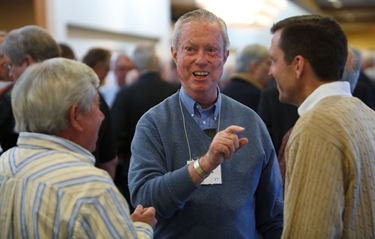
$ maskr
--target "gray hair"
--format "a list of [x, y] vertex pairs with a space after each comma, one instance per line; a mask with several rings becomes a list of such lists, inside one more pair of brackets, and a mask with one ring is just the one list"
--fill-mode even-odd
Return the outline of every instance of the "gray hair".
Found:
[[60, 56], [60, 50], [58, 44], [48, 32], [42, 28], [34, 25], [30, 25], [21, 28], [15, 29], [9, 32], [6, 37], [2, 47], [3, 54], [8, 56], [8, 57], [12, 63], [17, 65], [21, 65], [24, 59], [29, 54], [35, 62], [40, 62], [47, 59]]
[[158, 61], [154, 44], [147, 42], [138, 43], [134, 50], [133, 55], [133, 60], [135, 65], [139, 71], [150, 70], [157, 68], [158, 64]]
[[269, 55], [268, 54], [268, 49], [264, 46], [257, 44], [251, 44], [253, 45], [248, 45], [241, 49], [238, 53], [236, 59], [236, 72], [244, 72], [248, 71], [250, 64], [255, 63], [259, 63], [267, 59]]
[[180, 17], [175, 24], [173, 33], [172, 38], [172, 46], [175, 50], [176, 49], [178, 48], [179, 38], [181, 31], [182, 27], [187, 23], [193, 22], [208, 23], [213, 23], [218, 25], [221, 30], [221, 34], [224, 42], [224, 52], [228, 50], [230, 45], [230, 43], [228, 35], [226, 23], [225, 24], [224, 20], [218, 17], [214, 14], [206, 10], [202, 9], [198, 9], [187, 13]]
[[350, 86], [351, 92], [353, 92], [357, 84], [360, 73], [361, 67], [361, 63], [359, 58], [354, 49], [349, 48], [348, 51], [347, 61], [346, 62], [343, 74], [343, 76], [340, 81], [345, 81], [349, 82]]
[[18, 132], [33, 132], [54, 135], [69, 127], [68, 117], [71, 106], [77, 103], [78, 109], [82, 112], [89, 112], [92, 104], [97, 94], [97, 88], [99, 85], [99, 79], [93, 70], [83, 63], [76, 61], [63, 58], [55, 58], [39, 63], [33, 64], [27, 68], [15, 85], [12, 91], [11, 99], [12, 107], [16, 123], [15, 130]]

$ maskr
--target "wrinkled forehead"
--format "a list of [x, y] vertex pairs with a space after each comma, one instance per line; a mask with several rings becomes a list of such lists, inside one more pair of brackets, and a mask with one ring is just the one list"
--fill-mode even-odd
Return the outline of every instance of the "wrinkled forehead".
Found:
[[206, 22], [188, 22], [183, 25], [180, 30], [180, 34], [178, 40], [178, 45], [182, 44], [185, 42], [193, 42], [197, 40], [205, 41], [214, 43], [220, 45], [223, 49], [224, 47], [224, 38], [223, 38], [221, 30], [218, 24]]

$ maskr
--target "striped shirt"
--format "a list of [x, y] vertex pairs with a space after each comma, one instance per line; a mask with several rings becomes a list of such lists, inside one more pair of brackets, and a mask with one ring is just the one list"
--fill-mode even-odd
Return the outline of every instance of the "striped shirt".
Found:
[[24, 132], [19, 135], [18, 146], [11, 149], [1, 155], [0, 160], [0, 238], [153, 238], [153, 230], [148, 224], [140, 222], [133, 223], [129, 215], [128, 204], [116, 187], [107, 172], [94, 167], [95, 160], [91, 153], [70, 141], [58, 137], [41, 134]]

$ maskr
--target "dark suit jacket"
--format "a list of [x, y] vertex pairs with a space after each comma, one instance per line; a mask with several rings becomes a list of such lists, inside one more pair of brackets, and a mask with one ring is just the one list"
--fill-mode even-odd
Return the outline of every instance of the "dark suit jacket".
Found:
[[370, 79], [362, 72], [361, 72], [359, 76], [358, 82], [353, 92], [353, 96], [357, 97], [362, 100], [365, 104], [369, 106], [370, 108], [375, 109], [375, 88]]
[[140, 78], [133, 84], [120, 90], [117, 95], [111, 109], [111, 113], [113, 125], [115, 131], [118, 153], [130, 159], [130, 146], [135, 130], [136, 125], [141, 116], [149, 109], [159, 103], [166, 98], [174, 93], [178, 90], [177, 86], [171, 84], [163, 80], [158, 73], [147, 73], [140, 76]]
[[[117, 95], [111, 110], [112, 121], [115, 132], [117, 149], [119, 154], [123, 160], [119, 161], [116, 173], [115, 182], [119, 189], [130, 203], [130, 197], [128, 187], [128, 179], [127, 177], [131, 153], [130, 147], [134, 135], [137, 122], [145, 112], [162, 101], [166, 98], [179, 90], [179, 85], [173, 85], [163, 80], [158, 73], [146, 73], [139, 78], [136, 82], [131, 85], [120, 90]], [[130, 205], [131, 211], [135, 209]]]
[[226, 95], [232, 98], [249, 107], [255, 111], [257, 112], [260, 97], [261, 91], [262, 90], [249, 82], [241, 78], [237, 77], [233, 77], [225, 87], [226, 88], [223, 88], [221, 92]]
[[290, 128], [292, 128], [299, 117], [297, 111], [297, 107], [287, 104], [281, 103], [279, 100], [279, 94], [275, 84], [271, 86], [262, 91], [258, 109], [258, 114], [263, 120], [267, 127], [271, 137], [277, 154], [278, 154], [284, 136]]
[[12, 110], [11, 103], [11, 97], [10, 95], [6, 95], [0, 99], [0, 144], [3, 151], [5, 151], [12, 147], [16, 146], [17, 141], [18, 137], [18, 133], [14, 132], [15, 121]]
[[96, 159], [96, 167], [100, 163], [108, 162], [114, 159], [117, 153], [113, 128], [111, 119], [110, 110], [102, 95], [99, 93], [100, 110], [105, 117], [101, 124], [96, 145], [96, 149], [93, 153]]

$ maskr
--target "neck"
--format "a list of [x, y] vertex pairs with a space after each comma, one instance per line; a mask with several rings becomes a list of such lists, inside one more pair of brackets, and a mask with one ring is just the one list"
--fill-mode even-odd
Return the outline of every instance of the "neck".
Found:
[[197, 94], [197, 97], [191, 97], [196, 100], [199, 105], [204, 109], [206, 109], [213, 105], [217, 102], [218, 97], [218, 93], [216, 89], [215, 92], [214, 92], [207, 94]]

